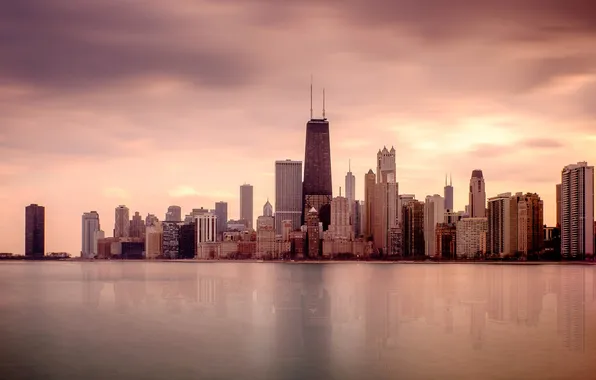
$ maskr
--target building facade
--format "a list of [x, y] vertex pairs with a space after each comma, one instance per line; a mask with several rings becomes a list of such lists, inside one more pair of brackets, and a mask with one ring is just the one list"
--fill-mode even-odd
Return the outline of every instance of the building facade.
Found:
[[589, 165], [585, 162], [579, 162], [576, 164], [568, 165], [562, 170], [561, 193], [561, 257], [566, 258], [580, 259], [594, 254], [594, 167]]
[[29, 257], [43, 257], [45, 253], [45, 208], [36, 204], [32, 204], [26, 207], [25, 212], [25, 255]]
[[210, 213], [205, 213], [196, 217], [197, 235], [196, 241], [199, 246], [202, 243], [211, 243], [216, 242], [217, 232], [217, 218], [214, 214]]
[[495, 256], [504, 257], [511, 255], [517, 250], [517, 197], [512, 197], [511, 193], [502, 193], [495, 197], [489, 198], [488, 203], [488, 211], [487, 254]]
[[420, 257], [425, 255], [424, 226], [424, 203], [414, 200], [409, 200], [403, 204], [402, 209], [403, 216], [402, 217], [403, 222], [402, 226], [403, 252], [403, 256], [408, 257]]
[[180, 244], [180, 233], [182, 222], [178, 221], [167, 221], [162, 223], [162, 253], [165, 258], [171, 259], [175, 259], [179, 258]]
[[215, 214], [217, 218], [217, 222], [218, 240], [222, 240], [223, 233], [227, 230], [228, 212], [228, 203], [223, 201], [215, 202]]
[[129, 211], [128, 207], [123, 205], [119, 205], [115, 210], [115, 221], [113, 237], [118, 238], [122, 238], [129, 237], [130, 227], [130, 222]]
[[[435, 251], [433, 255], [442, 259], [451, 260], [455, 259], [457, 256], [457, 233], [456, 224], [439, 223], [435, 227], [435, 241], [434, 248], [435, 246]], [[427, 255], [432, 256], [428, 252]]]
[[307, 252], [308, 258], [314, 259], [319, 257], [320, 249], [320, 243], [321, 239], [320, 236], [321, 232], [319, 216], [315, 208], [313, 206], [309, 212], [307, 216], [306, 222], [307, 236]]
[[364, 221], [363, 226], [363, 234], [366, 238], [370, 238], [373, 234], [374, 218], [374, 202], [375, 196], [376, 176], [371, 168], [365, 176], [365, 190], [364, 209], [365, 211], [363, 217]]
[[537, 194], [528, 193], [524, 195], [516, 194], [519, 196], [517, 204], [518, 208], [517, 215], [517, 227], [518, 231], [517, 235], [517, 251], [526, 256], [529, 254], [537, 254], [543, 251], [544, 245], [543, 202]]
[[168, 222], [181, 222], [182, 220], [182, 213], [181, 208], [180, 206], [172, 205], [173, 206], [169, 206], [165, 216], [165, 221]]
[[559, 228], [561, 227], [561, 184], [557, 184], [556, 187], [556, 227]]
[[308, 121], [306, 127], [306, 134], [304, 168], [302, 219], [305, 222], [312, 207], [316, 209], [325, 231], [330, 223], [330, 205], [332, 197], [332, 181], [329, 122], [325, 117], [318, 119], [314, 119], [311, 114], [311, 120]]
[[248, 224], [247, 227], [252, 230], [254, 221], [253, 208], [253, 186], [249, 184], [243, 184], [240, 188], [240, 220], [246, 220]]
[[447, 176], [445, 177], [444, 198], [444, 204], [445, 212], [453, 212], [454, 208], [454, 190], [452, 184], [452, 179], [450, 174], [449, 179], [449, 185], [447, 182]]
[[292, 230], [300, 228], [302, 215], [302, 161], [285, 160], [279, 160], [275, 162], [275, 207], [276, 233], [280, 234], [282, 229], [282, 221], [287, 220], [292, 220]]
[[269, 259], [276, 258], [275, 245], [275, 220], [273, 216], [259, 216], [257, 219], [257, 245], [256, 249], [257, 257]]
[[163, 231], [161, 222], [156, 222], [146, 228], [145, 237], [145, 259], [154, 259], [161, 258], [163, 255], [162, 247], [163, 249]]
[[472, 175], [470, 180], [469, 193], [469, 216], [473, 218], [482, 217], [486, 217], [486, 201], [485, 182], [483, 176], [482, 170], [473, 170]]
[[327, 232], [327, 236], [332, 240], [336, 240], [338, 239], [352, 241], [354, 234], [352, 226], [350, 222], [350, 217], [351, 203], [347, 197], [337, 196], [339, 197], [334, 197], [331, 203], [331, 223]]
[[345, 189], [346, 197], [350, 206], [349, 215], [351, 221], [353, 233], [357, 236], [357, 229], [359, 229], [355, 221], [356, 214], [357, 210], [355, 192], [356, 188], [356, 181], [355, 177], [351, 171], [351, 165], [349, 165], [349, 169], [345, 177]]
[[436, 245], [437, 240], [436, 237], [436, 232], [437, 224], [441, 224], [444, 222], [445, 206], [445, 202], [444, 198], [437, 194], [433, 195], [430, 195], [425, 198], [424, 213], [424, 227], [425, 251], [427, 256], [435, 256], [437, 252]]
[[100, 231], [100, 227], [99, 214], [95, 211], [91, 211], [82, 215], [82, 240], [81, 257], [87, 259], [91, 259], [97, 257], [98, 251], [97, 240], [98, 236], [97, 232]]
[[486, 252], [486, 237], [488, 230], [488, 222], [487, 218], [463, 218], [456, 222], [456, 250], [458, 258], [468, 258], [483, 257]]
[[130, 222], [129, 233], [129, 237], [140, 238], [144, 238], [145, 234], [145, 224], [142, 217], [139, 212], [135, 212]]

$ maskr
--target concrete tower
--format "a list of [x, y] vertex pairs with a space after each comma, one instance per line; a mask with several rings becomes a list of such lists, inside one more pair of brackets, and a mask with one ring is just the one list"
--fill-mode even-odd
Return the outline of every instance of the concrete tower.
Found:
[[82, 214], [82, 239], [81, 258], [93, 258], [97, 256], [97, 239], [100, 228], [99, 214], [95, 211], [90, 211], [92, 212]]
[[129, 209], [123, 205], [119, 205], [115, 210], [115, 216], [114, 237], [117, 238], [129, 237], [130, 230], [130, 226]]
[[470, 180], [469, 195], [469, 216], [474, 218], [481, 217], [486, 217], [486, 209], [487, 205], [486, 203], [485, 182], [483, 176], [482, 170], [473, 170], [472, 175]]
[[292, 231], [300, 228], [302, 215], [302, 161], [285, 160], [279, 160], [275, 162], [275, 221], [277, 234], [282, 234], [282, 226], [284, 220], [292, 220]]
[[246, 221], [249, 229], [253, 229], [253, 186], [249, 184], [245, 184], [240, 187], [240, 219]]
[[565, 258], [583, 258], [594, 253], [594, 166], [588, 166], [586, 162], [579, 162], [579, 163], [566, 166], [562, 171], [561, 192], [561, 255]]

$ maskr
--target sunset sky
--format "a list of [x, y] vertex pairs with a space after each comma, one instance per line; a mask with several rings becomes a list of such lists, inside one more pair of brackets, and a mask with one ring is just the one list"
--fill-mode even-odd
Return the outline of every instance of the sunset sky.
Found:
[[326, 87], [326, 113], [330, 123], [334, 195], [343, 187], [349, 159], [357, 181], [356, 198], [362, 200], [364, 173], [373, 167], [379, 147], [397, 148], [397, 173], [400, 193], [413, 193], [422, 201], [427, 194], [442, 193], [446, 173], [453, 173], [456, 209], [464, 209], [471, 170], [483, 169], [488, 197], [507, 191], [538, 192], [545, 201], [545, 223], [554, 224], [554, 194], [563, 166], [580, 161], [596, 162], [596, 9], [590, 1], [568, 0], [396, 0], [313, 0], [291, 1], [257, 0], [94, 0], [0, 0], [0, 252], [24, 253], [24, 207], [33, 202], [46, 207], [46, 251], [66, 251], [78, 256], [81, 248], [81, 213], [97, 209], [103, 229], [111, 237], [115, 207], [123, 203], [144, 216], [152, 212], [162, 220], [169, 204], [180, 205], [184, 214], [197, 207], [213, 208], [216, 201], [229, 201], [229, 218], [239, 217], [239, 185], [250, 182], [254, 187], [255, 218], [268, 198], [274, 203], [274, 160], [290, 158], [304, 161], [305, 124], [309, 116], [309, 87], [311, 73], [314, 78], [315, 115], [321, 114], [321, 88]]

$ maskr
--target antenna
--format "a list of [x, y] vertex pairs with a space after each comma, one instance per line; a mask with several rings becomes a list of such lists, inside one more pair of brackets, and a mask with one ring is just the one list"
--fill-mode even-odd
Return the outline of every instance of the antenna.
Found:
[[447, 174], [445, 174], [445, 186], [447, 186]]
[[311, 73], [310, 90], [310, 118], [312, 121], [313, 117], [313, 77]]
[[341, 187], [339, 187], [339, 195], [341, 198]]
[[450, 176], [450, 186], [452, 186], [452, 177], [451, 172], [449, 176]]
[[349, 172], [351, 172], [351, 159], [349, 159]]
[[323, 110], [322, 115], [323, 119], [326, 119], [325, 114], [325, 88], [323, 88]]

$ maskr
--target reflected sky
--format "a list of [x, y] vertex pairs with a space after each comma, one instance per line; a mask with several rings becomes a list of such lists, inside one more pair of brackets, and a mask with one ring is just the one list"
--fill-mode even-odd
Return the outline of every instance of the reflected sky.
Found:
[[576, 265], [477, 265], [395, 264], [151, 263], [133, 262], [77, 263], [22, 263], [0, 264], [0, 331], [3, 360], [0, 364], [1, 379], [158, 379], [237, 378], [282, 379], [360, 379], [365, 378], [446, 379], [589, 379], [596, 369], [592, 359], [596, 351], [596, 284], [593, 267]]

